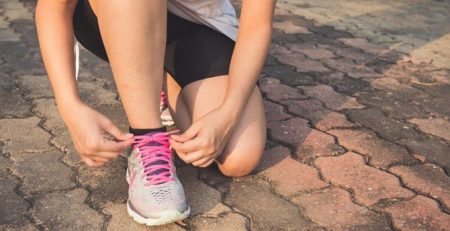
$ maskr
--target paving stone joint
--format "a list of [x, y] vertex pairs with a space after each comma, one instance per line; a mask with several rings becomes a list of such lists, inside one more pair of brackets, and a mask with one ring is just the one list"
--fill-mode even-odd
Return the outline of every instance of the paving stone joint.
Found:
[[[178, 171], [192, 209], [192, 216], [181, 223], [158, 227], [154, 230], [445, 230], [450, 226], [450, 135], [450, 110], [447, 103], [450, 93], [450, 50], [447, 45], [450, 41], [448, 25], [450, 6], [446, 1], [432, 1], [425, 4], [419, 0], [390, 2], [362, 0], [334, 1], [280, 0], [277, 4], [272, 43], [259, 85], [263, 94], [269, 139], [261, 162], [251, 176], [233, 179], [222, 176], [216, 166], [200, 170], [177, 161]], [[83, 164], [76, 152], [67, 130], [57, 111], [49, 82], [42, 65], [33, 19], [35, 2], [30, 0], [0, 0], [0, 123], [0, 199], [5, 202], [0, 208], [0, 230], [148, 230], [145, 226], [133, 223], [126, 213], [127, 187], [124, 177], [126, 158], [119, 158], [100, 168], [90, 168]], [[109, 66], [83, 49], [79, 85], [81, 98], [97, 110], [109, 116], [122, 130], [127, 128], [126, 116], [121, 106]], [[240, 1], [232, 0], [239, 10]]]

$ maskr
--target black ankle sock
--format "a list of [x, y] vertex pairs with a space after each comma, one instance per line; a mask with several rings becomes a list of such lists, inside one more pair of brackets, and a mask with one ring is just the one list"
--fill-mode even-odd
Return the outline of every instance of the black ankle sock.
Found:
[[157, 128], [153, 128], [149, 129], [145, 128], [146, 129], [140, 129], [142, 128], [137, 129], [130, 127], [129, 128], [129, 132], [135, 135], [143, 135], [152, 132], [165, 132], [167, 131], [166, 127], [162, 126], [164, 127]]

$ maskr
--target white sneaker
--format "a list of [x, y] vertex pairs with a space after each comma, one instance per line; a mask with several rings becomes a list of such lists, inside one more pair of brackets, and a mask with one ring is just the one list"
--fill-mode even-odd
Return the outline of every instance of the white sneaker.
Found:
[[167, 97], [164, 91], [161, 91], [160, 96], [160, 117], [164, 126], [169, 126], [174, 125], [174, 122], [169, 110], [168, 106]]
[[187, 218], [190, 213], [190, 209], [186, 202], [184, 190], [176, 174], [176, 169], [173, 162], [173, 157], [169, 142], [169, 133], [165, 132], [154, 132], [139, 136], [135, 136], [135, 141], [128, 160], [127, 179], [129, 186], [129, 198], [127, 204], [127, 209], [129, 214], [136, 222], [150, 226], [159, 225], [170, 223]]

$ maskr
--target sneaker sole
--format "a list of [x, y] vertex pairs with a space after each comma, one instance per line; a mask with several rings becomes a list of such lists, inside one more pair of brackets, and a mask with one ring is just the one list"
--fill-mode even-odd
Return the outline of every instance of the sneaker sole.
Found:
[[165, 126], [171, 126], [175, 124], [173, 120], [166, 120], [162, 119], [162, 124]]
[[189, 216], [190, 212], [190, 207], [188, 207], [188, 209], [182, 213], [176, 210], [170, 210], [159, 213], [159, 218], [147, 218], [143, 217], [132, 209], [130, 205], [130, 202], [128, 200], [127, 205], [127, 211], [130, 216], [138, 223], [143, 224], [149, 226], [155, 226], [173, 223], [174, 222], [186, 219]]
[[[127, 203], [127, 211], [129, 215], [130, 216], [138, 223], [143, 224], [149, 226], [154, 226], [167, 224], [186, 219], [190, 214], [190, 207], [188, 206], [187, 210], [182, 213], [176, 210], [170, 210], [159, 213], [160, 218], [147, 218], [143, 217], [132, 209], [128, 200]], [[126, 180], [129, 185], [129, 172], [127, 168], [126, 175]]]
[[175, 124], [171, 115], [170, 114], [168, 107], [167, 107], [162, 110], [161, 109], [160, 107], [160, 117], [162, 121], [162, 124], [165, 126], [171, 126]]

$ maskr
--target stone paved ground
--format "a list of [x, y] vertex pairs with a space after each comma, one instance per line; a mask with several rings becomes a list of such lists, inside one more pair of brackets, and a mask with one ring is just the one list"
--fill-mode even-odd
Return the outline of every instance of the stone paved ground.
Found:
[[[450, 5], [449, 1], [425, 0], [392, 1], [382, 0], [319, 1], [279, 0], [272, 46], [260, 85], [265, 97], [269, 139], [263, 160], [252, 176], [238, 179], [224, 178], [215, 168], [197, 169], [180, 164], [179, 173], [192, 208], [192, 216], [183, 223], [164, 226], [153, 230], [436, 230], [450, 230], [450, 106], [449, 33]], [[0, 0], [0, 219], [0, 230], [151, 230], [131, 221], [125, 210], [127, 187], [124, 177], [126, 162], [122, 157], [101, 168], [87, 168], [78, 158], [66, 129], [57, 114], [48, 81], [43, 70], [36, 41], [33, 17], [34, 1]], [[108, 66], [87, 53], [83, 53], [80, 92], [85, 101], [110, 117], [125, 129], [126, 124]]]

